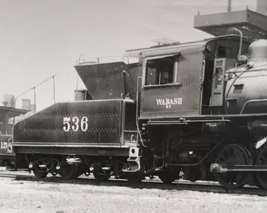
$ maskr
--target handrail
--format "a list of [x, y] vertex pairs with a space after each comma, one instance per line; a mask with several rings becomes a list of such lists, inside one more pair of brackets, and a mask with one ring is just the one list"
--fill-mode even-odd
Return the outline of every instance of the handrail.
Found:
[[[55, 81], [54, 77], [58, 74], [56, 74], [52, 76], [38, 84], [29, 89], [22, 93], [18, 95], [14, 98], [14, 111], [12, 112], [15, 112], [16, 108], [16, 102], [17, 98], [23, 95], [32, 90], [34, 90], [34, 103], [36, 108], [36, 93], [35, 88], [41, 85], [51, 79], [53, 79], [53, 88], [54, 104], [55, 102]], [[14, 142], [14, 130], [15, 118], [16, 116], [13, 116], [13, 120], [12, 135], [12, 142]], [[13, 114], [15, 115], [15, 113]]]
[[250, 100], [245, 103], [241, 110], [240, 114], [242, 114], [245, 109], [246, 106], [251, 103], [263, 102], [267, 102], [267, 99], [256, 99], [254, 100]]
[[[139, 135], [140, 139], [140, 141], [143, 147], [148, 147], [146, 146], [145, 146], [141, 135], [138, 121], [138, 115], [139, 99], [139, 79], [141, 79], [143, 78], [139, 76], [138, 78], [137, 76], [137, 87], [136, 102], [136, 123], [138, 135], [137, 136]], [[137, 140], [138, 142], [138, 137]]]
[[[120, 57], [123, 62], [125, 58], [125, 56], [121, 55], [112, 55], [108, 56], [96, 57], [85, 58], [84, 54], [81, 54], [79, 57], [79, 58], [76, 62], [77, 65], [82, 64], [90, 63], [95, 64], [101, 63], [101, 59], [107, 59], [118, 58]], [[127, 57], [128, 62], [127, 62], [129, 65], [129, 57]], [[81, 61], [81, 56], [83, 56], [82, 60]]]

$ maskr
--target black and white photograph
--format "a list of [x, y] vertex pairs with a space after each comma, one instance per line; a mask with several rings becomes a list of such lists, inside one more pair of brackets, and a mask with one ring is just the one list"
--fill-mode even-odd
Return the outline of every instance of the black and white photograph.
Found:
[[127, 0], [0, 0], [0, 64], [1, 68], [0, 87], [0, 213], [7, 213], [193, 213], [238, 213], [265, 212], [267, 207], [267, 0], [137, 0], [133, 1]]

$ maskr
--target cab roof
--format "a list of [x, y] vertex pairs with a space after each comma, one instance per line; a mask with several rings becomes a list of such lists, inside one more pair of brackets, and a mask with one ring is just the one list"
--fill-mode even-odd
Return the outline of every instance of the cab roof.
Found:
[[237, 35], [232, 34], [234, 35], [219, 36], [199, 41], [190, 42], [182, 43], [167, 44], [163, 45], [155, 46], [147, 48], [143, 48], [130, 50], [126, 50], [124, 57], [144, 58], [147, 57], [162, 55], [169, 54], [173, 54], [186, 50], [190, 49], [196, 51], [204, 51], [207, 43], [213, 40], [228, 39], [238, 39], [241, 37]]

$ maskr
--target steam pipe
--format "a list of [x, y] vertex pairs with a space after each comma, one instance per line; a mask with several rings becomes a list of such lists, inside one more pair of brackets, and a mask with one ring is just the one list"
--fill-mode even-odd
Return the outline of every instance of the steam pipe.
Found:
[[239, 57], [242, 53], [242, 41], [243, 35], [242, 31], [241, 31], [236, 28], [234, 28], [234, 31], [237, 31], [240, 35], [240, 43], [238, 55]]

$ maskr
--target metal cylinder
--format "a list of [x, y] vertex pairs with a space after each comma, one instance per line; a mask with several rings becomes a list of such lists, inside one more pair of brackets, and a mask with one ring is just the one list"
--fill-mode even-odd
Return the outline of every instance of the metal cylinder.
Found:
[[218, 163], [212, 163], [210, 166], [210, 172], [213, 173], [220, 173], [221, 167]]

